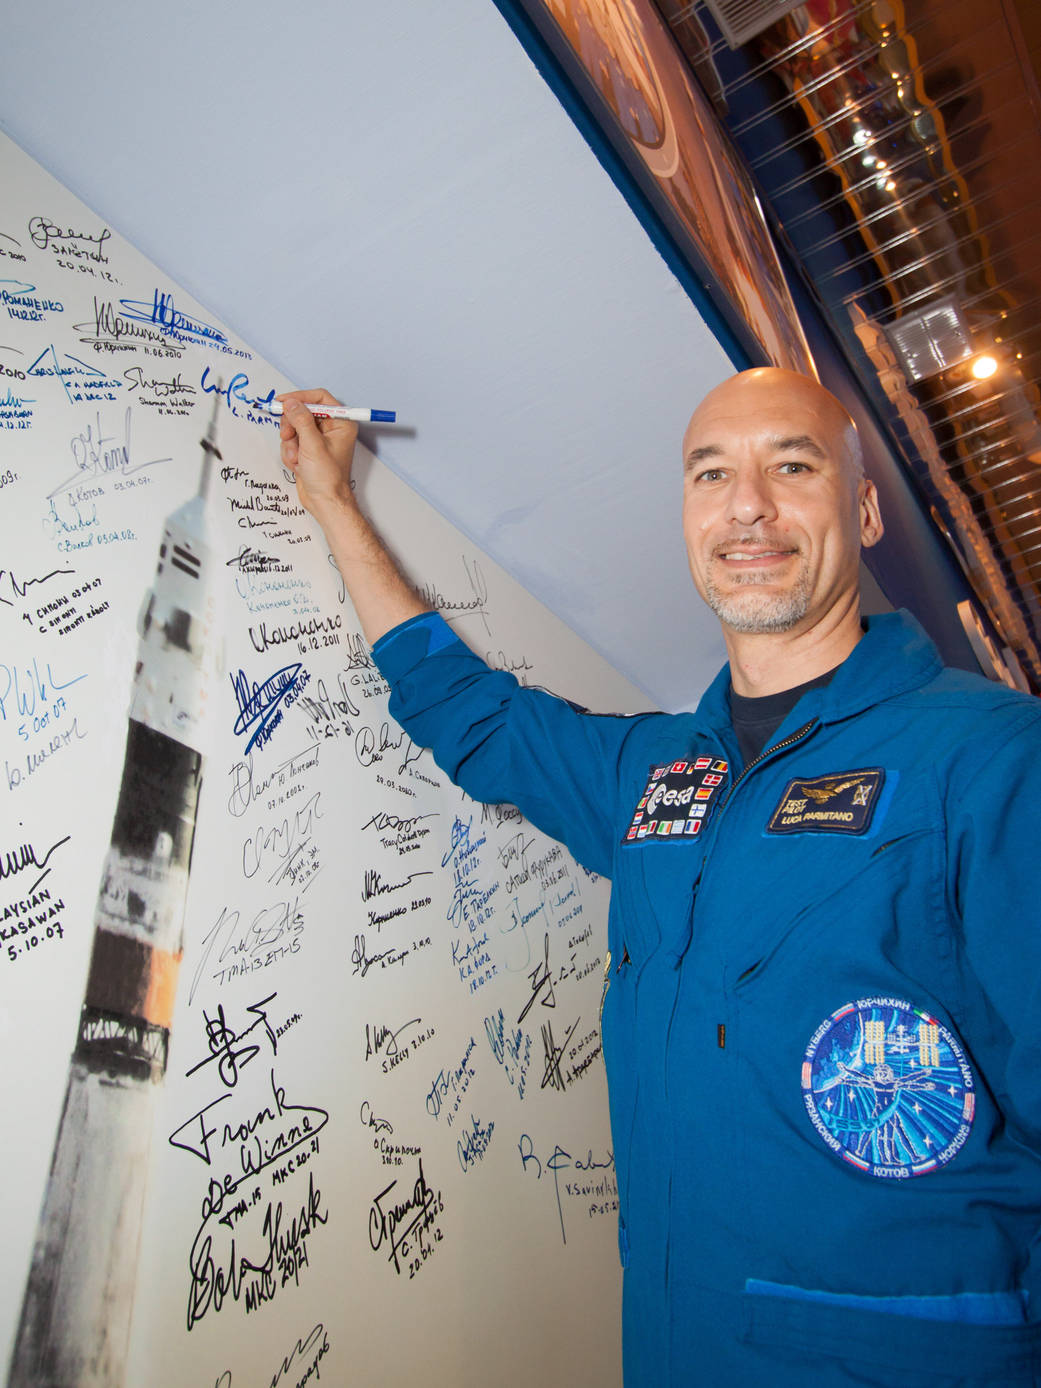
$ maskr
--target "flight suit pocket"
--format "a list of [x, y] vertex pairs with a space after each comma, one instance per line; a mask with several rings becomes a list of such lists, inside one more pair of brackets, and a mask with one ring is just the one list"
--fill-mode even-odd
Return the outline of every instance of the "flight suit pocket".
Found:
[[[939, 1379], [948, 1388], [990, 1388], [999, 1383], [1005, 1388], [1035, 1388], [1041, 1380], [1041, 1324], [972, 1323], [959, 1319], [968, 1301], [987, 1302], [988, 1297], [859, 1298], [856, 1306], [839, 1304], [841, 1297], [766, 1284], [758, 1290], [753, 1282], [745, 1290], [743, 1339], [750, 1344], [797, 1351], [807, 1364], [807, 1381], [822, 1385], [852, 1381], [887, 1388], [898, 1381], [902, 1388], [935, 1388]], [[894, 1313], [896, 1304], [925, 1301], [932, 1304], [934, 1317]], [[1010, 1314], [1014, 1301], [1012, 1294], [994, 1301], [999, 1314]], [[828, 1377], [841, 1366], [842, 1376]]]

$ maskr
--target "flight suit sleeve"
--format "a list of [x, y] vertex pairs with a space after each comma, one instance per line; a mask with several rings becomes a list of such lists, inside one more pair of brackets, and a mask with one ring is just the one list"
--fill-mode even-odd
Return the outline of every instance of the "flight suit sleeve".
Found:
[[580, 863], [598, 873], [610, 877], [615, 839], [619, 836], [619, 786], [622, 762], [637, 730], [651, 715], [632, 717], [593, 715], [544, 690], [522, 687], [512, 674], [488, 668], [436, 614], [422, 614], [387, 633], [372, 649], [376, 663], [391, 688], [390, 712], [416, 744], [428, 747], [447, 776], [477, 801], [514, 803], [532, 824], [566, 845]]
[[957, 942], [969, 971], [966, 1011], [976, 1013], [969, 1030], [989, 1084], [1013, 1135], [1041, 1155], [1041, 847], [1038, 830], [1041, 801], [1041, 708], [1025, 699], [1003, 708], [994, 734], [958, 748], [957, 769], [947, 785], [949, 891], [959, 929]]

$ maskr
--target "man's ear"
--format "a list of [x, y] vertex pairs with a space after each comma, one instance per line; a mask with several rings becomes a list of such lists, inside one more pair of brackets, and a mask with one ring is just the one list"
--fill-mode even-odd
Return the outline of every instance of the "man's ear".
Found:
[[865, 478], [861, 482], [859, 506], [861, 544], [865, 548], [873, 547], [882, 537], [884, 531], [875, 484], [870, 480]]

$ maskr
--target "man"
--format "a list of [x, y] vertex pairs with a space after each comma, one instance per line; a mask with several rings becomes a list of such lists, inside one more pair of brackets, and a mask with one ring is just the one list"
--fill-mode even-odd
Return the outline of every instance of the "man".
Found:
[[625, 1275], [623, 1340], [626, 1387], [699, 1384], [715, 1388], [1041, 1384], [1041, 955], [1033, 831], [1041, 798], [1041, 705], [975, 677], [943, 669], [933, 646], [906, 613], [861, 621], [857, 589], [859, 550], [882, 535], [875, 487], [863, 476], [854, 427], [840, 405], [814, 381], [771, 368], [741, 374], [712, 391], [693, 416], [684, 441], [684, 530], [694, 584], [721, 620], [730, 659], [693, 714], [597, 718], [485, 667], [403, 581], [349, 493], [351, 426], [319, 425], [289, 396], [282, 429], [284, 459], [323, 528], [392, 692], [391, 711], [475, 799], [507, 800], [613, 883], [602, 1021], [621, 1212], [619, 1236]]

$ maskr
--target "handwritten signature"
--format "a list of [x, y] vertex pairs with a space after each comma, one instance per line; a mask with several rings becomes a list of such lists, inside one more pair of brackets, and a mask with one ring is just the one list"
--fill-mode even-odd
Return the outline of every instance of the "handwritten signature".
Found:
[[203, 1019], [210, 1054], [185, 1072], [187, 1078], [216, 1061], [218, 1072], [223, 1083], [230, 1088], [236, 1086], [239, 1076], [239, 1069], [249, 1063], [261, 1051], [257, 1043], [240, 1044], [259, 1027], [263, 1027], [269, 1039], [273, 1053], [277, 1053], [277, 1036], [268, 1019], [265, 1008], [277, 995], [276, 991], [254, 1004], [247, 1005], [246, 1011], [254, 1016], [255, 1020], [238, 1033], [228, 1025], [223, 1004], [219, 1005], [215, 1015], [211, 1017], [204, 1010]]
[[189, 1261], [190, 1283], [187, 1313], [187, 1327], [190, 1331], [211, 1309], [218, 1312], [228, 1297], [237, 1302], [245, 1296], [247, 1309], [255, 1309], [274, 1297], [280, 1285], [285, 1286], [290, 1279], [298, 1283], [300, 1269], [308, 1263], [307, 1240], [315, 1230], [328, 1223], [329, 1215], [322, 1208], [321, 1191], [315, 1187], [313, 1172], [309, 1174], [308, 1193], [297, 1212], [286, 1225], [283, 1202], [268, 1202], [263, 1221], [262, 1233], [267, 1242], [266, 1256], [261, 1262], [238, 1253], [236, 1239], [232, 1238], [225, 1261], [219, 1265], [213, 1256], [213, 1237], [203, 1225], [192, 1247]]
[[203, 392], [215, 394], [225, 401], [232, 414], [238, 416], [237, 404], [248, 410], [258, 409], [265, 410], [275, 400], [275, 387], [270, 388], [266, 395], [256, 395], [250, 391], [250, 379], [246, 373], [238, 372], [232, 377], [226, 386], [219, 380], [211, 381], [208, 366], [204, 368], [200, 383]]
[[248, 972], [259, 963], [275, 962], [285, 954], [299, 952], [299, 936], [304, 928], [304, 918], [299, 909], [299, 897], [291, 901], [285, 900], [263, 907], [254, 915], [246, 929], [241, 928], [241, 912], [223, 907], [214, 925], [203, 938], [203, 950], [189, 990], [189, 1005], [193, 1000], [204, 971], [212, 959], [219, 966], [211, 976], [222, 981], [225, 973]]
[[[97, 234], [74, 231], [70, 229], [64, 230], [45, 216], [39, 215], [33, 217], [28, 224], [29, 235], [34, 245], [41, 249], [45, 249], [53, 242], [84, 242], [93, 248], [87, 253], [89, 258], [99, 263], [108, 263], [108, 258], [103, 251], [103, 247], [112, 234], [107, 227]], [[61, 247], [62, 252], [66, 251], [68, 247]]]
[[226, 344], [228, 337], [218, 328], [208, 324], [198, 317], [188, 314], [177, 308], [172, 293], [161, 291], [156, 288], [151, 302], [131, 299], [121, 299], [120, 304], [127, 317], [138, 321], [157, 325], [168, 331], [175, 332], [187, 337]]
[[[68, 576], [75, 573], [75, 569], [54, 569], [41, 576], [20, 580], [16, 577], [14, 571], [0, 568], [0, 584], [5, 577], [12, 593], [16, 598], [24, 598], [29, 587], [36, 585], [42, 585], [55, 576]], [[12, 598], [6, 597], [0, 590], [0, 603], [10, 606], [16, 605]]]
[[413, 1234], [421, 1245], [426, 1231], [431, 1228], [437, 1215], [443, 1211], [443, 1199], [440, 1191], [435, 1193], [426, 1182], [421, 1156], [418, 1162], [418, 1175], [411, 1191], [402, 1201], [389, 1198], [399, 1183], [394, 1180], [373, 1199], [369, 1216], [369, 1239], [373, 1251], [379, 1251], [385, 1244], [389, 1245], [388, 1261], [392, 1262], [397, 1273], [402, 1272], [398, 1255], [407, 1256], [406, 1242]]
[[50, 872], [49, 861], [54, 852], [70, 840], [71, 836], [67, 835], [50, 846], [42, 859], [38, 858], [35, 847], [31, 844], [23, 842], [18, 848], [0, 854], [0, 881], [8, 879], [29, 868], [35, 868], [41, 870], [28, 889], [29, 893], [33, 892]]
[[263, 747], [282, 718], [282, 705], [291, 703], [306, 683], [307, 675], [299, 661], [279, 669], [260, 684], [250, 681], [242, 670], [230, 677], [239, 711], [233, 729], [235, 734], [241, 736], [254, 729], [243, 751], [248, 754], [254, 746]]
[[290, 872], [295, 861], [302, 853], [311, 840], [313, 821], [323, 817], [318, 803], [322, 792], [316, 790], [300, 808], [270, 829], [258, 826], [256, 833], [248, 836], [244, 841], [242, 853], [243, 874], [248, 879], [256, 875], [267, 856], [272, 855], [278, 861], [267, 881], [277, 883]]
[[48, 494], [48, 499], [54, 498], [84, 480], [117, 472], [124, 476], [170, 461], [169, 457], [153, 459], [145, 462], [133, 462], [131, 456], [131, 433], [132, 409], [128, 406], [125, 411], [122, 439], [114, 434], [107, 435], [103, 432], [99, 412], [94, 416], [96, 421], [71, 439], [70, 447], [77, 470]]
[[533, 1140], [527, 1133], [522, 1133], [518, 1146], [523, 1171], [527, 1172], [529, 1165], [533, 1166], [537, 1179], [541, 1179], [544, 1169], [553, 1172], [556, 1200], [563, 1242], [567, 1244], [559, 1182], [561, 1172], [572, 1168], [577, 1171], [613, 1170], [615, 1165], [613, 1152], [608, 1151], [603, 1160], [595, 1159], [590, 1148], [586, 1157], [574, 1157], [557, 1143], [552, 1153], [545, 1162], [536, 1155]]

